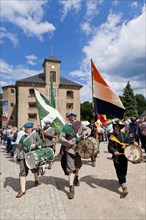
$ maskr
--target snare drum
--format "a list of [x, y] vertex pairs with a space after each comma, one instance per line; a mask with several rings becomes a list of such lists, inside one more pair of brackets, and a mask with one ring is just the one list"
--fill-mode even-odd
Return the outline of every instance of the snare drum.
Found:
[[84, 159], [92, 158], [90, 157], [94, 155], [96, 156], [98, 152], [99, 146], [99, 140], [96, 140], [96, 139], [92, 137], [87, 137], [89, 138], [83, 139], [77, 144], [77, 151], [80, 157]]
[[27, 167], [30, 169], [33, 169], [45, 164], [49, 163], [49, 162], [54, 160], [54, 152], [52, 148], [48, 147], [47, 148], [43, 148], [35, 150], [32, 151], [27, 154], [25, 159]]
[[128, 160], [129, 161], [135, 164], [142, 162], [143, 158], [142, 151], [140, 147], [137, 145], [132, 144], [128, 145], [124, 150], [124, 153], [126, 157]]

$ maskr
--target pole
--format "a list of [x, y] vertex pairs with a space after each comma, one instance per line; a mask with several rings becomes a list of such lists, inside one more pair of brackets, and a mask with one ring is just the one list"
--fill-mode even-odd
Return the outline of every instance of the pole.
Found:
[[92, 95], [91, 93], [92, 97], [92, 104], [93, 112], [93, 116], [95, 116], [94, 110], [94, 106], [93, 95], [93, 75], [92, 70], [93, 72], [92, 65], [92, 58], [91, 60], [91, 81], [92, 91]]

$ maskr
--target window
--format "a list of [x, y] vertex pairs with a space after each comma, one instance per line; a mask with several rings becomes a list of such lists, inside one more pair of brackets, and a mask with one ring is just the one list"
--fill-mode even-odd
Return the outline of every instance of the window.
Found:
[[10, 117], [10, 120], [12, 120], [12, 122], [14, 118], [12, 114]]
[[13, 107], [14, 107], [14, 103], [10, 103], [10, 106]]
[[35, 108], [36, 106], [36, 102], [29, 102], [28, 105], [29, 103], [29, 108]]
[[50, 82], [53, 81], [51, 82], [56, 82], [56, 72], [54, 71], [50, 71]]
[[66, 106], [67, 109], [73, 109], [73, 103], [67, 103]]
[[14, 95], [15, 90], [13, 89], [11, 89], [11, 93], [13, 93]]
[[36, 121], [37, 117], [37, 114], [33, 113], [29, 113], [28, 115], [28, 119], [35, 119]]
[[68, 98], [73, 98], [73, 91], [67, 91], [67, 95], [66, 93], [67, 97]]
[[35, 96], [34, 89], [29, 89], [29, 94], [32, 98], [33, 97]]

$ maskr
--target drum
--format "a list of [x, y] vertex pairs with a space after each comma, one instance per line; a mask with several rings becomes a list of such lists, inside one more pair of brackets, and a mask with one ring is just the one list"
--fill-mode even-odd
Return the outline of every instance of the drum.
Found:
[[54, 152], [52, 148], [48, 147], [47, 148], [43, 148], [35, 150], [32, 151], [27, 154], [25, 159], [27, 167], [30, 169], [33, 169], [45, 164], [49, 163], [49, 162], [54, 160]]
[[143, 158], [142, 151], [140, 147], [137, 145], [131, 144], [125, 147], [127, 148], [124, 149], [124, 153], [126, 157], [128, 160], [129, 161], [135, 164], [142, 162]]
[[84, 159], [87, 159], [92, 157], [90, 156], [97, 155], [99, 147], [99, 140], [96, 140], [96, 139], [92, 137], [87, 137], [89, 138], [83, 139], [77, 144], [77, 151], [80, 157]]

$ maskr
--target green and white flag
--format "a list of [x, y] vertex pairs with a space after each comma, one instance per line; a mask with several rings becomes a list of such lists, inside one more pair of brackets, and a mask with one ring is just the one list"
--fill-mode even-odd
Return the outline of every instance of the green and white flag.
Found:
[[51, 104], [47, 98], [41, 94], [40, 93], [37, 89], [34, 89], [35, 93], [37, 106], [38, 110], [38, 112], [42, 127], [45, 123], [43, 123], [47, 120], [51, 121], [51, 126], [55, 128], [55, 132], [57, 133], [61, 132], [64, 125], [65, 125], [65, 121], [64, 119], [58, 111], [58, 110], [52, 107]]
[[51, 103], [51, 106], [54, 108], [56, 108], [55, 98], [54, 95], [53, 82], [51, 79], [51, 101], [50, 99]]

